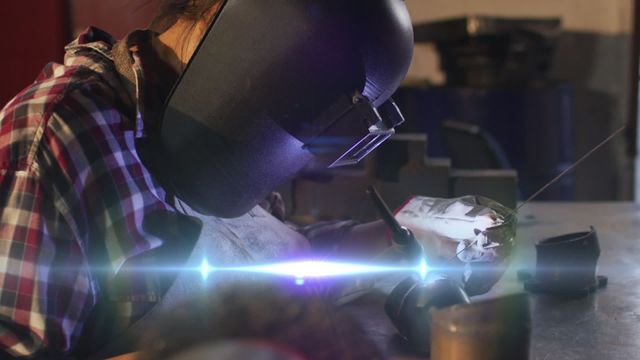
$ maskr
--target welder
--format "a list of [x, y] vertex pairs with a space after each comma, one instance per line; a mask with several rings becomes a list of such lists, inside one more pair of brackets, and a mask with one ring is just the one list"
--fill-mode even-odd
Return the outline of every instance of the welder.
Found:
[[[158, 271], [139, 272], [135, 269], [185, 264], [196, 252], [206, 255], [212, 263], [238, 263], [280, 259], [308, 253], [315, 238], [334, 239], [334, 248], [368, 257], [387, 246], [383, 223], [359, 224], [351, 221], [318, 225], [295, 231], [280, 221], [284, 211], [272, 189], [304, 167], [312, 158], [331, 158], [326, 167], [356, 163], [392, 134], [403, 117], [389, 99], [408, 71], [413, 45], [411, 23], [403, 0], [298, 0], [294, 1], [214, 0], [163, 0], [159, 14], [149, 30], [135, 30], [119, 42], [98, 28], [89, 28], [67, 47], [64, 65], [49, 63], [35, 81], [11, 100], [0, 114], [0, 348], [10, 355], [54, 357], [72, 354], [83, 356], [95, 352], [159, 304], [177, 277]], [[256, 206], [266, 198], [268, 211]]]

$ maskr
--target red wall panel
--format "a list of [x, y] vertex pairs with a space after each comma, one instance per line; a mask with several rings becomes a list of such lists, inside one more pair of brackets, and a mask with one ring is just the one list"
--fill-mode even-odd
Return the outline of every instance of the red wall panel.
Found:
[[32, 82], [45, 64], [51, 61], [61, 62], [64, 54], [63, 48], [78, 33], [91, 24], [111, 33], [115, 38], [121, 38], [133, 29], [146, 27], [154, 17], [159, 0], [16, 0], [0, 1], [0, 70], [2, 74], [0, 81], [0, 108], [18, 92]]
[[62, 61], [63, 55], [63, 48], [68, 40], [68, 24], [64, 0], [22, 0], [18, 1], [0, 1], [0, 70], [1, 74], [0, 83], [0, 108], [18, 92], [34, 80], [44, 65], [51, 61]]
[[153, 18], [157, 8], [158, 0], [69, 0], [74, 34], [84, 30], [87, 26], [92, 25], [108, 32], [118, 39], [123, 37], [129, 32], [134, 29], [147, 27]]

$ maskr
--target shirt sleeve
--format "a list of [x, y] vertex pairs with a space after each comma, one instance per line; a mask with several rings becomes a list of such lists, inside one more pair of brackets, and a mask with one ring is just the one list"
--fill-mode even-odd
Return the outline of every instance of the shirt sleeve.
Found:
[[31, 171], [10, 171], [0, 169], [0, 348], [12, 356], [39, 356], [54, 357], [67, 353], [72, 349], [95, 302], [96, 296], [82, 247], [62, 213], [56, 209], [55, 201], [49, 198], [42, 181]]
[[[332, 248], [340, 242], [351, 230], [355, 226], [360, 223], [350, 220], [346, 221], [331, 221], [321, 222], [305, 226], [300, 226], [295, 224], [289, 223], [290, 226], [307, 238], [312, 246], [317, 250], [324, 250]], [[281, 194], [277, 192], [271, 192], [260, 204], [260, 206], [279, 220], [284, 221], [286, 210], [285, 202]]]
[[349, 234], [353, 227], [359, 224], [357, 221], [348, 220], [346, 221], [338, 221], [320, 222], [312, 225], [301, 227], [297, 227], [297, 231], [306, 236], [314, 249], [321, 251], [330, 249], [334, 247], [342, 241]]

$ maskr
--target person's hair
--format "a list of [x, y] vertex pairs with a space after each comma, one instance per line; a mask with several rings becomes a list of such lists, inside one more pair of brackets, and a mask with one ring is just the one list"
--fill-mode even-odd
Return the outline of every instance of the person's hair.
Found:
[[201, 19], [215, 6], [224, 0], [160, 0], [158, 13], [151, 24], [151, 28], [161, 33], [180, 19], [196, 22]]

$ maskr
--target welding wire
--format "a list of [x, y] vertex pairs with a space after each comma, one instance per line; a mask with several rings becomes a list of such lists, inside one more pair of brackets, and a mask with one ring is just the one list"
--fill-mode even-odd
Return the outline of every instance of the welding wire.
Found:
[[[627, 125], [625, 124], [604, 140], [589, 151], [583, 156], [554, 178], [542, 187], [532, 195], [525, 201], [517, 207], [516, 212], [520, 211], [524, 206], [528, 204], [535, 199], [542, 193], [558, 181], [592, 155], [626, 129]], [[452, 260], [468, 249], [476, 244], [478, 240], [476, 240], [471, 242], [453, 256], [450, 260]]]
[[625, 129], [626, 129], [627, 125], [625, 124], [608, 137], [603, 141], [588, 152], [582, 157], [541, 188], [527, 199], [527, 200], [517, 207], [516, 212], [536, 198], [542, 193], [562, 178], [598, 150], [609, 142]]

